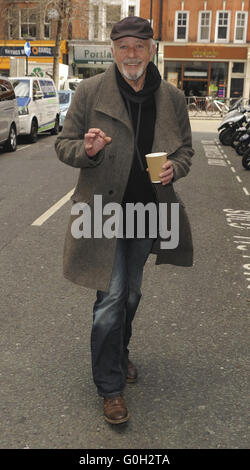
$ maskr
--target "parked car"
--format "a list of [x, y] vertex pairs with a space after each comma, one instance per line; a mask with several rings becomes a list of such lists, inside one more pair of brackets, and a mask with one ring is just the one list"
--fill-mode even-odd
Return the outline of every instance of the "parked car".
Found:
[[59, 98], [60, 112], [60, 117], [59, 124], [60, 130], [63, 126], [66, 115], [71, 103], [73, 96], [75, 92], [71, 90], [62, 90], [58, 91]]
[[20, 131], [20, 135], [29, 135], [29, 140], [32, 144], [37, 141], [38, 134], [49, 130], [54, 135], [58, 134], [59, 130], [59, 117], [60, 113], [59, 102], [59, 97], [52, 79], [26, 76], [27, 77], [11, 77], [10, 80], [13, 85], [15, 92], [19, 109]]
[[16, 150], [17, 144], [17, 136], [19, 133], [20, 126], [19, 124], [18, 107], [16, 98], [15, 93], [13, 87], [11, 83], [7, 77], [0, 77], [0, 145], [3, 145], [6, 150], [12, 152]]

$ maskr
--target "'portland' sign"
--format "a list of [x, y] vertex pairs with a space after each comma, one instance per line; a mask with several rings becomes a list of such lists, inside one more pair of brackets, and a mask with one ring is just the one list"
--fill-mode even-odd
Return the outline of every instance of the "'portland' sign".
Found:
[[113, 59], [111, 51], [110, 46], [95, 45], [81, 45], [83, 46], [78, 45], [74, 47], [74, 61], [77, 63], [109, 63], [113, 62]]

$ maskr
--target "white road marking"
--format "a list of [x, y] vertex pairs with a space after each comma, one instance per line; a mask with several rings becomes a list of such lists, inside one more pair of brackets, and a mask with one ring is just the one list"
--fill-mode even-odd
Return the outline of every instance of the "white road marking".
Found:
[[56, 203], [38, 218], [30, 225], [36, 226], [40, 226], [60, 209], [70, 198], [73, 193], [75, 188], [74, 188], [64, 196]]
[[243, 190], [246, 195], [250, 195], [249, 194], [248, 190], [244, 187], [243, 186]]
[[236, 180], [237, 179], [239, 183], [242, 183], [242, 181], [240, 177], [238, 176], [236, 176]]
[[232, 172], [236, 173], [236, 171], [234, 167], [231, 167]]
[[27, 145], [19, 148], [18, 147], [16, 151], [19, 151], [26, 148], [30, 147], [32, 144]]

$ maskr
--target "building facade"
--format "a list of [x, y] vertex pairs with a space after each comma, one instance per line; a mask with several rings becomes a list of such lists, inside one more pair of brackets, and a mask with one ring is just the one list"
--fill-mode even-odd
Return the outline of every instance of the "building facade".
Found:
[[[28, 74], [36, 73], [38, 74], [47, 73], [52, 76], [54, 56], [57, 21], [49, 16], [52, 9], [52, 3], [47, 0], [20, 1], [14, 0], [0, 0], [0, 14], [1, 18], [0, 37], [0, 75], [10, 75], [13, 62], [18, 59], [20, 70], [26, 70], [26, 66], [21, 66], [23, 62], [28, 61]], [[63, 21], [62, 39], [60, 46], [60, 63], [66, 65], [68, 61], [67, 36], [68, 38], [68, 21]], [[29, 40], [31, 47], [31, 54], [27, 59], [24, 50], [24, 43]]]
[[158, 44], [158, 66], [163, 78], [183, 90], [186, 96], [205, 96], [210, 95], [222, 98], [235, 98], [242, 96], [249, 100], [250, 84], [250, 0], [167, 0], [141, 0], [140, 15], [151, 20], [155, 31], [155, 38]]
[[140, 10], [140, 0], [89, 0], [88, 11], [88, 27], [85, 38], [83, 35], [83, 28], [77, 25], [76, 19], [72, 23], [72, 37], [69, 41], [68, 45], [69, 49], [69, 54], [70, 74], [83, 78], [87, 78], [91, 76], [104, 71], [113, 61], [110, 48], [110, 34], [113, 24], [127, 16], [139, 16]]

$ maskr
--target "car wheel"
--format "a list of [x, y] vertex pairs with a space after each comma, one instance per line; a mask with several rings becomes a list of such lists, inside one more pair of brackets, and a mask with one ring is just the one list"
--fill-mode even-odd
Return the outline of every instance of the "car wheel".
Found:
[[242, 159], [242, 165], [246, 170], [250, 170], [250, 148], [244, 155]]
[[58, 135], [60, 128], [59, 123], [59, 119], [57, 115], [54, 128], [51, 131], [51, 135]]
[[29, 141], [30, 143], [34, 143], [37, 142], [38, 136], [38, 128], [37, 121], [34, 119], [33, 118], [31, 125], [31, 131], [29, 137]]
[[17, 146], [17, 135], [15, 126], [12, 123], [10, 130], [8, 139], [5, 145], [5, 147], [6, 151], [13, 152], [16, 150]]

